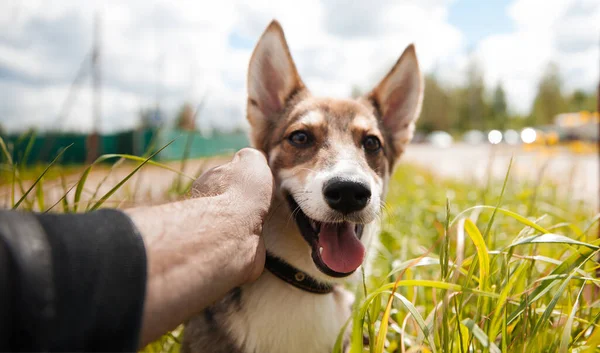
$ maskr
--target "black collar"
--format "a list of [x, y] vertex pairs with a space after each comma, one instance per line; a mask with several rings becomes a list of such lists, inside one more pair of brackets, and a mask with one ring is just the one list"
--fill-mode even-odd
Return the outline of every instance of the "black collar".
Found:
[[321, 282], [289, 264], [281, 259], [267, 252], [266, 257], [265, 268], [282, 280], [294, 286], [295, 287], [314, 294], [327, 294], [333, 292], [333, 285]]

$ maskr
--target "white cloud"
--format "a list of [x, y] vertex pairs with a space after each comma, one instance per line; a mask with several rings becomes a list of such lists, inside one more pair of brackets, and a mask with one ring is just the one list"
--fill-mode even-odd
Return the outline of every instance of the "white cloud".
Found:
[[[426, 70], [461, 50], [461, 34], [445, 22], [447, 1], [413, 1], [401, 4], [386, 0], [363, 6], [314, 0], [299, 2], [254, 1], [251, 6], [242, 0], [222, 1], [211, 3], [192, 1], [136, 1], [124, 3], [116, 0], [90, 3], [64, 0], [54, 2], [50, 8], [45, 2], [9, 3], [7, 15], [0, 17], [0, 29], [7, 34], [0, 37], [0, 77], [5, 98], [17, 94], [25, 95], [28, 99], [13, 99], [2, 111], [2, 123], [10, 129], [17, 129], [34, 122], [41, 127], [51, 127], [68, 92], [68, 87], [82, 59], [91, 48], [93, 18], [96, 9], [102, 14], [103, 131], [132, 127], [136, 122], [139, 108], [153, 105], [158, 96], [163, 107], [172, 114], [185, 99], [198, 103], [205, 94], [207, 100], [201, 122], [223, 127], [244, 123], [246, 70], [253, 45], [271, 19], [276, 18], [281, 22], [300, 71], [308, 86], [317, 94], [347, 97], [353, 84], [369, 87], [386, 72], [409, 42], [416, 42], [423, 66]], [[69, 116], [62, 127], [68, 129], [87, 129], [91, 123], [91, 93], [88, 84], [80, 89]], [[234, 49], [229, 41], [233, 34], [246, 43]]]
[[[6, 100], [2, 115], [2, 124], [12, 130], [24, 128], [31, 123], [41, 128], [55, 127], [60, 108], [67, 97], [70, 85], [83, 59], [91, 50], [93, 21], [95, 10], [102, 15], [101, 37], [102, 47], [102, 131], [130, 128], [137, 123], [139, 109], [153, 105], [158, 94], [162, 107], [172, 114], [185, 99], [197, 100], [208, 86], [219, 86], [229, 51], [227, 39], [233, 24], [233, 4], [224, 3], [217, 8], [208, 8], [196, 1], [158, 2], [151, 3], [140, 1], [123, 3], [116, 1], [82, 3], [77, 1], [56, 1], [50, 6], [41, 2], [24, 4], [17, 2], [10, 4], [7, 12], [18, 15], [0, 17], [0, 80], [5, 98], [18, 93], [27, 99]], [[70, 114], [60, 127], [69, 130], [88, 130], [92, 124], [90, 78], [78, 89]]]
[[599, 73], [598, 66], [600, 55], [598, 42], [600, 30], [600, 4], [594, 1], [584, 0], [516, 0], [509, 8], [509, 16], [513, 19], [516, 29], [513, 33], [490, 36], [481, 42], [476, 53], [484, 67], [487, 86], [492, 87], [499, 81], [504, 84], [510, 102], [517, 112], [524, 113], [528, 112], [535, 97], [537, 84], [548, 63], [552, 61], [559, 65], [564, 80], [566, 93], [578, 87], [592, 91], [598, 82]]
[[[423, 71], [435, 70], [444, 79], [457, 82], [467, 60], [463, 34], [447, 21], [450, 0], [427, 0], [358, 2], [313, 0], [303, 1], [267, 1], [221, 0], [217, 2], [191, 1], [99, 1], [57, 0], [52, 2], [8, 0], [0, 5], [0, 123], [13, 131], [31, 124], [43, 127], [52, 126], [69, 91], [69, 86], [85, 56], [91, 50], [93, 19], [97, 9], [102, 15], [102, 90], [103, 132], [133, 127], [140, 108], [153, 106], [158, 95], [162, 107], [172, 115], [185, 99], [195, 104], [207, 98], [200, 123], [221, 127], [244, 125], [246, 71], [252, 48], [268, 23], [275, 17], [281, 22], [300, 73], [308, 86], [317, 95], [348, 96], [354, 84], [368, 90], [384, 75], [409, 43], [415, 42]], [[598, 32], [597, 21], [592, 21], [599, 10], [588, 0], [547, 1], [517, 0], [509, 10], [517, 28], [514, 34], [492, 36], [484, 40], [477, 50], [486, 71], [486, 79], [490, 87], [500, 80], [505, 83], [510, 100], [520, 109], [526, 108], [533, 95], [536, 81], [546, 61], [554, 58], [569, 75], [568, 87], [589, 86], [597, 76], [597, 49], [588, 45]], [[69, 117], [61, 128], [86, 131], [91, 125], [91, 92], [88, 78], [79, 91]]]

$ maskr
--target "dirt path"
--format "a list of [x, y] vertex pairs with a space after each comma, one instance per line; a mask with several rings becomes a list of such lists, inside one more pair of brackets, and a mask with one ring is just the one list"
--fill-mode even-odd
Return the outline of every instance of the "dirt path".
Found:
[[[185, 177], [181, 177], [175, 172], [151, 165], [146, 165], [136, 173], [116, 192], [106, 201], [105, 205], [113, 207], [129, 207], [163, 202], [176, 199], [180, 196], [176, 193], [168, 192], [177, 185], [178, 179], [182, 186], [188, 185], [191, 179]], [[125, 163], [113, 169], [108, 166], [101, 166], [92, 170], [87, 179], [82, 194], [82, 202], [80, 207], [86, 207], [88, 201], [99, 199], [125, 178], [138, 165], [133, 163]], [[168, 162], [164, 164], [175, 170], [182, 170], [184, 174], [193, 177], [197, 176], [208, 169], [226, 162], [232, 157], [226, 156], [219, 156], [206, 159], [186, 161], [183, 170], [181, 161]], [[43, 183], [45, 205], [46, 209], [61, 199], [65, 193], [61, 180], [50, 180]], [[78, 182], [84, 169], [82, 167], [81, 171], [65, 177], [67, 189], [73, 187], [67, 194], [67, 199], [71, 205], [74, 201], [75, 189], [74, 185]], [[8, 208], [10, 204], [11, 188], [6, 185], [0, 188], [0, 208]], [[17, 199], [23, 194], [17, 190], [14, 197]], [[32, 182], [24, 183], [25, 190], [30, 186]], [[62, 206], [58, 205], [59, 211]], [[35, 209], [39, 210], [36, 204]]]
[[[427, 168], [441, 176], [482, 183], [488, 178], [488, 170], [492, 170], [492, 177], [500, 180], [504, 178], [511, 156], [515, 157], [511, 174], [514, 179], [522, 181], [535, 182], [542, 178], [551, 180], [565, 187], [560, 190], [574, 200], [583, 200], [597, 211], [599, 206], [599, 167], [597, 155], [577, 155], [563, 150], [550, 154], [537, 151], [526, 151], [520, 147], [500, 146], [494, 149], [489, 145], [473, 146], [458, 144], [448, 148], [439, 148], [429, 145], [415, 145], [410, 145], [401, 163], [414, 163]], [[178, 177], [185, 187], [191, 180], [187, 178], [180, 177], [174, 172], [150, 165], [146, 165], [109, 198], [104, 205], [114, 207], [127, 207], [164, 202], [180, 197], [178, 193], [170, 192], [176, 184]], [[87, 180], [82, 199], [86, 201], [93, 199], [97, 200], [123, 179], [135, 168], [136, 164], [128, 163], [113, 169], [103, 166], [91, 172]], [[207, 159], [186, 161], [182, 172], [194, 178], [206, 170], [229, 160], [231, 156], [221, 156]], [[44, 181], [45, 209], [56, 202], [65, 194], [60, 180]], [[10, 187], [0, 187], [0, 207], [7, 208], [10, 204]], [[67, 189], [77, 183], [82, 172], [67, 176]], [[176, 170], [181, 170], [182, 164], [179, 160], [165, 164]], [[68, 194], [68, 200], [72, 204], [75, 191], [74, 187]], [[16, 198], [20, 196], [17, 191]]]
[[448, 148], [438, 148], [428, 145], [412, 145], [408, 147], [402, 162], [415, 163], [425, 167], [442, 176], [476, 181], [481, 183], [486, 181], [490, 169], [494, 178], [502, 180], [505, 176], [511, 157], [515, 156], [511, 173], [513, 178], [521, 181], [538, 182], [540, 178], [552, 181], [560, 185], [563, 195], [575, 200], [582, 200], [598, 211], [600, 194], [599, 159], [596, 154], [575, 154], [563, 149], [548, 151], [533, 150], [527, 151], [521, 147], [499, 146], [495, 149], [490, 145], [480, 145], [474, 146], [458, 144]]

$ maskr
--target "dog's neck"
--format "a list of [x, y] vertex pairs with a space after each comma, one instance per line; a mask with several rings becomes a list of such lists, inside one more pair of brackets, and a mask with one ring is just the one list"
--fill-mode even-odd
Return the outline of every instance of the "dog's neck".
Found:
[[309, 293], [318, 294], [327, 294], [332, 292], [334, 288], [334, 285], [322, 282], [305, 273], [289, 264], [282, 259], [267, 252], [266, 259], [265, 268], [277, 277], [295, 287]]

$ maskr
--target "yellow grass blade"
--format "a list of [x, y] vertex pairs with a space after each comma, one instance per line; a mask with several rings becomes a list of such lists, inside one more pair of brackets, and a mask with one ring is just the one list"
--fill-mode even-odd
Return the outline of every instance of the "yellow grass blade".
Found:
[[479, 265], [480, 277], [479, 282], [480, 290], [483, 291], [486, 289], [486, 283], [489, 276], [490, 267], [488, 250], [482, 235], [479, 230], [476, 226], [470, 219], [465, 219], [465, 230], [473, 242], [476, 248]]

